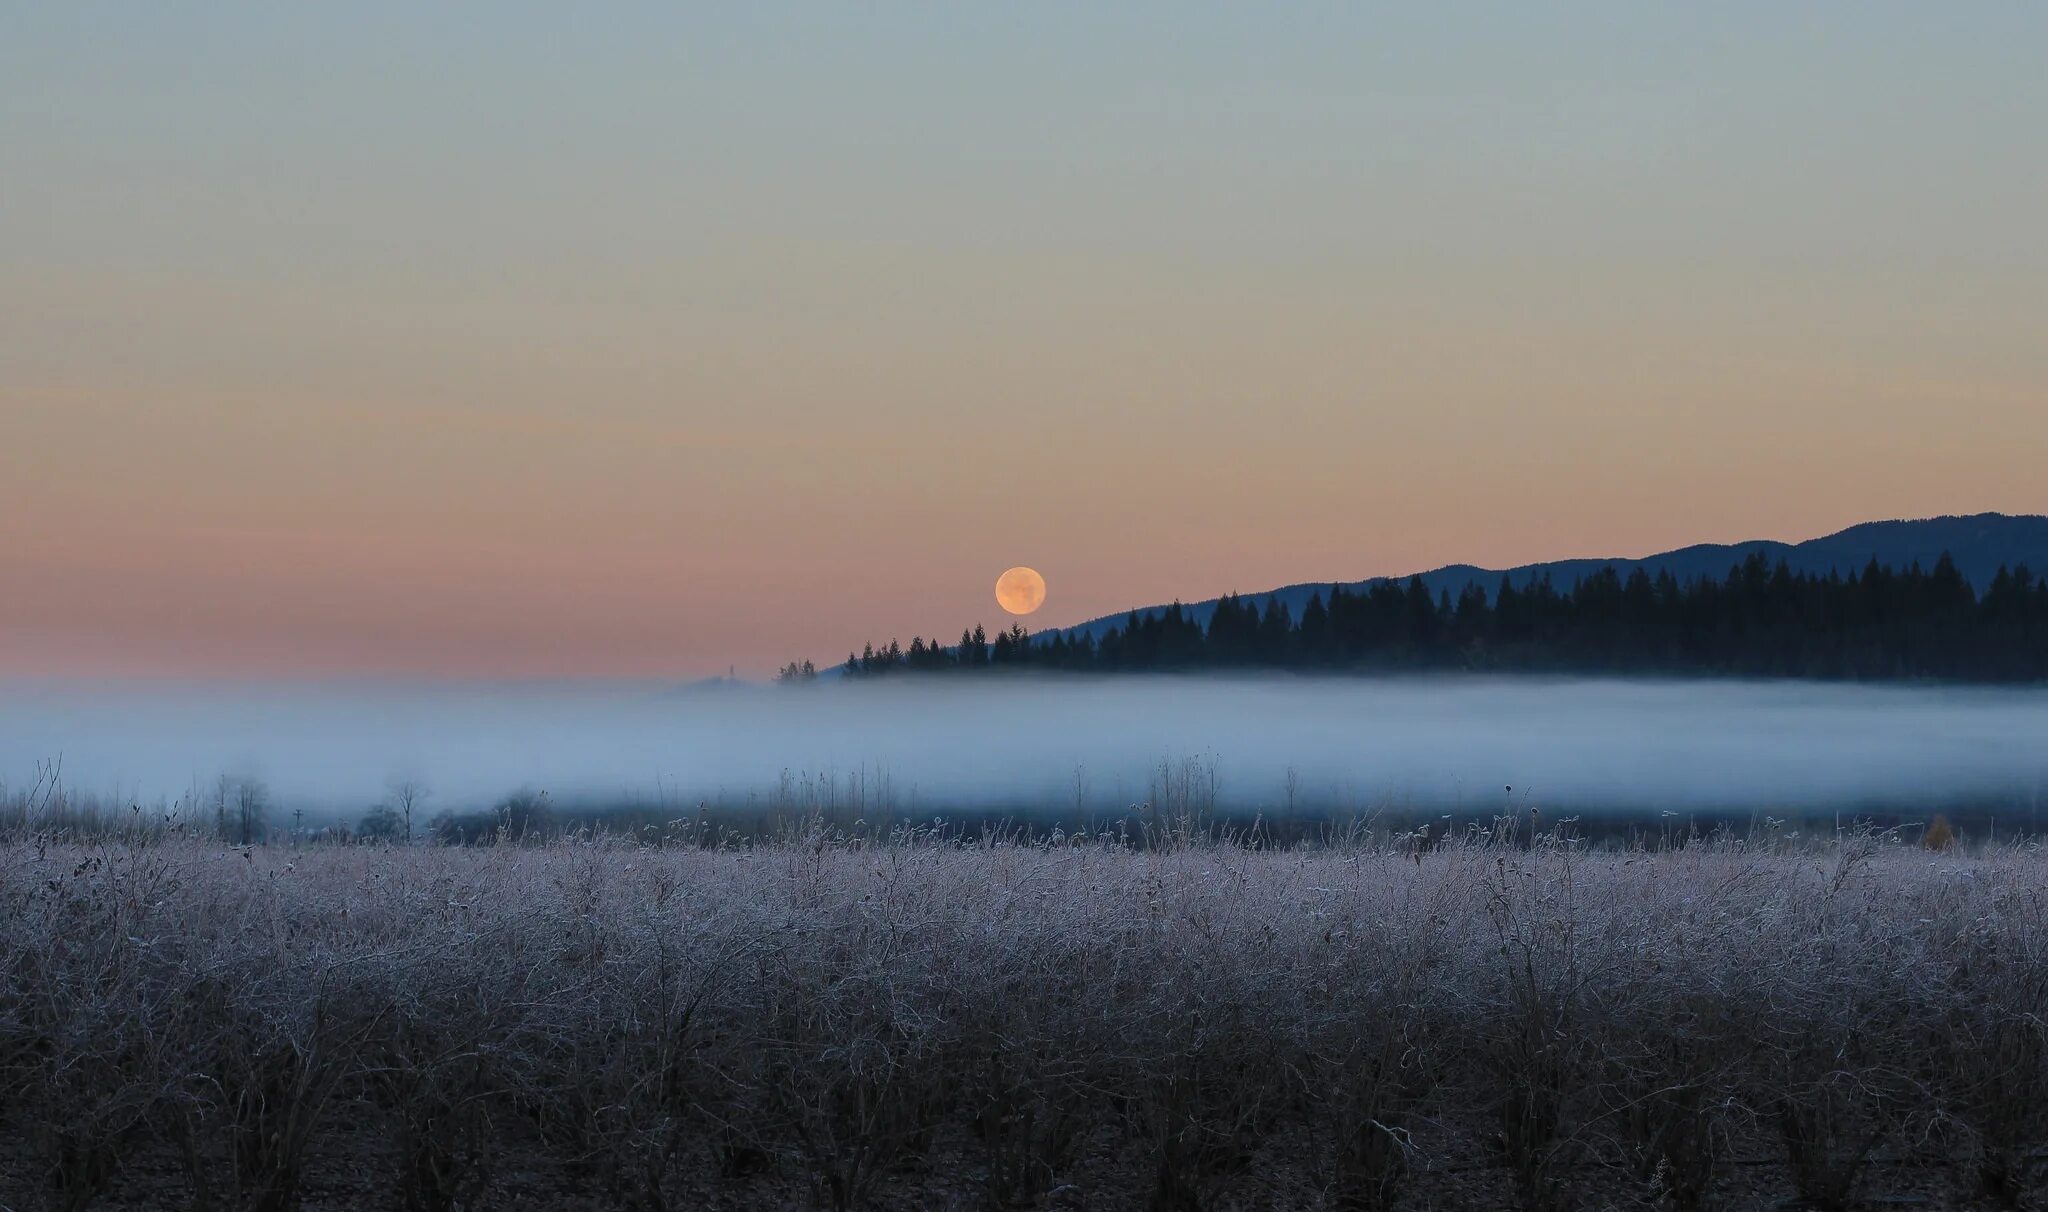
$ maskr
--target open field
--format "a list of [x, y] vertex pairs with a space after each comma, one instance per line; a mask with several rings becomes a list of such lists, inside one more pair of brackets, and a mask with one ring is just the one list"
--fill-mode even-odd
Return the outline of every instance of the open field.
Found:
[[1199, 843], [1136, 851], [1102, 838], [1008, 845], [913, 834], [852, 840], [818, 831], [748, 848], [643, 847], [605, 840], [480, 847], [227, 847], [177, 838], [140, 846], [14, 840], [0, 854], [0, 1115], [5, 1115], [0, 1204], [9, 1207], [1127, 1207], [1749, 1206], [1798, 1195], [1823, 1208], [1906, 1194], [1946, 1207], [2037, 1200], [2048, 1129], [2048, 852], [2010, 848], [1959, 856], [1860, 834], [1809, 851], [1726, 840], [1659, 852], [1593, 851], [1555, 837], [1282, 850]]

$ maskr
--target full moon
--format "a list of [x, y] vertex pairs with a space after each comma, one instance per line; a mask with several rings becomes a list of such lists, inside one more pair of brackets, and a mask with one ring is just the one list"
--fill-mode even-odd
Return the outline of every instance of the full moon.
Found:
[[1031, 567], [1019, 566], [1008, 569], [997, 580], [995, 590], [997, 601], [1004, 610], [1014, 615], [1027, 615], [1039, 609], [1045, 598], [1046, 587], [1043, 577]]

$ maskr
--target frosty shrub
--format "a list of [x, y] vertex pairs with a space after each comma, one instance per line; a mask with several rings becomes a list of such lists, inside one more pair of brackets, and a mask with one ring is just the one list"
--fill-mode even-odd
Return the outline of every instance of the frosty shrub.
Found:
[[446, 1209], [500, 1206], [515, 1192], [581, 1193], [596, 1206], [1058, 1206], [1084, 1192], [1099, 1206], [1381, 1208], [1452, 1203], [1700, 1208], [1742, 1196], [1840, 1208], [1930, 1168], [1971, 1199], [2020, 1205], [2039, 1189], [2048, 1129], [2048, 856], [2025, 848], [1934, 850], [1865, 834], [1816, 850], [1719, 837], [1659, 851], [1594, 850], [1552, 831], [1276, 849], [1179, 838], [976, 838], [908, 830], [856, 838], [812, 828], [751, 845], [648, 844], [589, 837], [477, 846], [224, 845], [170, 829], [91, 842], [24, 837], [0, 848], [0, 1205], [288, 1209], [353, 1183], [361, 1206]]

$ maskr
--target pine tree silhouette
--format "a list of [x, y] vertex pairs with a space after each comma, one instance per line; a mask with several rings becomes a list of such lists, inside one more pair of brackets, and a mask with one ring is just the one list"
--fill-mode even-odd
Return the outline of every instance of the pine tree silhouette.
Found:
[[[1310, 594], [1297, 621], [1277, 597], [1260, 604], [1233, 593], [1218, 600], [1204, 621], [1183, 603], [1128, 615], [1099, 635], [1031, 634], [1018, 622], [991, 639], [981, 625], [963, 631], [955, 649], [914, 637], [907, 652], [896, 642], [866, 644], [842, 666], [848, 676], [1028, 666], [1099, 673], [1257, 667], [1336, 671], [1444, 669], [1612, 672], [1865, 679], [1932, 678], [1996, 682], [2048, 681], [2048, 580], [2025, 568], [2000, 568], [1980, 597], [1947, 554], [1930, 568], [1891, 569], [1872, 561], [1856, 572], [1812, 575], [1753, 554], [1720, 576], [1681, 582], [1671, 574], [1598, 568], [1562, 590], [1546, 576], [1519, 585], [1505, 575], [1491, 595], [1477, 583], [1432, 595], [1423, 579], [1374, 583], [1357, 592], [1337, 585]], [[784, 668], [785, 681], [807, 666]]]

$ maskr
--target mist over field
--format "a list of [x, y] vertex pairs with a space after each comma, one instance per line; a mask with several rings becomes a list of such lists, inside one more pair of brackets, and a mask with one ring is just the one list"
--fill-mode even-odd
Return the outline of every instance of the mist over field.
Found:
[[1162, 763], [1214, 773], [1217, 804], [1235, 809], [1284, 807], [1290, 769], [1298, 807], [1346, 810], [1399, 807], [1487, 812], [1514, 786], [1517, 803], [1627, 812], [1710, 807], [1760, 810], [1910, 804], [1930, 798], [1983, 797], [2037, 804], [2048, 770], [2048, 691], [1733, 682], [1445, 678], [1346, 679], [1166, 677], [896, 681], [792, 687], [741, 685], [200, 686], [15, 683], [0, 687], [0, 780], [18, 789], [55, 759], [72, 788], [146, 801], [205, 787], [223, 773], [262, 779], [280, 806], [351, 813], [379, 800], [394, 777], [424, 782], [436, 807], [476, 807], [517, 789], [546, 790], [562, 805], [599, 799], [765, 801], [784, 778], [827, 777], [907, 813], [979, 808], [1114, 811], [1145, 798]]

